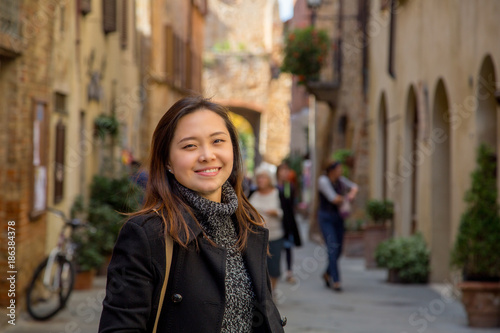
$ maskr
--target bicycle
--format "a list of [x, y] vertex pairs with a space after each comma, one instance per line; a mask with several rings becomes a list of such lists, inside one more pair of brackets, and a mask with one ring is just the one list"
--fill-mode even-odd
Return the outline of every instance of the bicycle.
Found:
[[[30, 316], [37, 320], [47, 320], [64, 308], [73, 289], [75, 278], [75, 268], [73, 262], [73, 257], [76, 249], [76, 245], [72, 241], [73, 232], [78, 228], [85, 225], [78, 219], [68, 219], [64, 213], [52, 208], [47, 209], [62, 218], [65, 223], [60, 233], [57, 245], [50, 253], [48, 257], [43, 260], [35, 270], [26, 294], [27, 304], [27, 309]], [[69, 235], [66, 231], [70, 229]]]

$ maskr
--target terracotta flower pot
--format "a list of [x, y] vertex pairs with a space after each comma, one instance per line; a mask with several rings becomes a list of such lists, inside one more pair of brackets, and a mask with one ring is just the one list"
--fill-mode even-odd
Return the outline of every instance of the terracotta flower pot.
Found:
[[384, 225], [367, 225], [364, 231], [364, 247], [365, 267], [368, 269], [377, 267], [375, 259], [375, 251], [378, 245], [383, 241], [389, 239], [390, 230]]
[[87, 290], [92, 288], [95, 275], [96, 275], [96, 271], [95, 270], [91, 270], [91, 271], [78, 272], [75, 277], [75, 281], [74, 288], [76, 290]]
[[344, 236], [343, 253], [346, 257], [355, 258], [364, 258], [364, 231], [347, 231]]
[[462, 302], [467, 313], [469, 326], [474, 327], [500, 327], [500, 282], [477, 282], [467, 281], [459, 284], [458, 286], [462, 293]]

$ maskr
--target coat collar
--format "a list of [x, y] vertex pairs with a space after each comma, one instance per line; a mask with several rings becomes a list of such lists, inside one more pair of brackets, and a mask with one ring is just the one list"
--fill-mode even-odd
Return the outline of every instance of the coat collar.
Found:
[[[191, 243], [203, 233], [203, 231], [201, 227], [188, 212], [183, 212], [183, 217], [185, 220], [190, 230], [191, 234], [192, 237], [189, 238], [189, 242], [187, 243]], [[267, 233], [267, 229], [261, 226], [255, 225], [252, 224], [250, 227], [254, 233], [261, 234]], [[180, 238], [182, 242], [186, 242], [187, 241], [187, 237], [183, 233], [180, 237]], [[232, 218], [234, 222], [236, 219], [234, 215], [233, 214]], [[248, 236], [253, 235], [251, 231]]]

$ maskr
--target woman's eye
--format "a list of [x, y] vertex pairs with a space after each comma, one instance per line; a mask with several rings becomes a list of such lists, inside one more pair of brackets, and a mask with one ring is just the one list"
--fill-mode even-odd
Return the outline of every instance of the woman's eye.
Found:
[[215, 142], [213, 143], [222, 143], [226, 141], [223, 139], [217, 139], [213, 141]]
[[186, 145], [182, 148], [185, 149], [192, 148], [196, 146], [193, 144], [189, 144], [187, 145]]

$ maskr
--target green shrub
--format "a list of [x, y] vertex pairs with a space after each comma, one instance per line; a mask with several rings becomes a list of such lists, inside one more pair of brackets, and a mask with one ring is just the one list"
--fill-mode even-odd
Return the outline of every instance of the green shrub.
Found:
[[113, 115], [108, 115], [102, 114], [95, 118], [94, 122], [95, 134], [102, 139], [104, 139], [106, 135], [110, 135], [113, 138], [117, 138], [119, 131], [119, 127], [120, 125], [118, 119]]
[[128, 176], [125, 175], [119, 178], [110, 178], [102, 176], [95, 176], [91, 185], [90, 203], [87, 209], [88, 221], [89, 225], [96, 229], [95, 241], [97, 244], [100, 252], [105, 255], [111, 254], [114, 245], [119, 231], [127, 217], [121, 213], [127, 213], [139, 210], [143, 193], [141, 188], [130, 180]]
[[404, 283], [423, 283], [427, 282], [429, 271], [429, 257], [430, 253], [426, 245], [425, 241], [420, 233], [408, 237], [395, 238], [384, 241], [378, 246], [375, 252], [375, 259], [379, 267], [396, 270], [399, 275], [400, 281]]
[[98, 241], [98, 235], [95, 228], [85, 227], [87, 228], [81, 228], [75, 231], [72, 235], [72, 241], [76, 244], [75, 259], [78, 271], [82, 272], [89, 271], [93, 269], [97, 269], [104, 261], [104, 257], [99, 246]]
[[461, 218], [459, 229], [452, 253], [452, 266], [462, 269], [466, 280], [494, 280], [500, 278], [500, 227], [499, 206], [497, 202], [497, 190], [496, 173], [497, 163], [494, 151], [483, 144], [478, 149], [476, 170], [471, 174], [472, 182], [470, 190], [465, 194], [465, 201], [468, 205]]
[[371, 217], [372, 221], [377, 224], [378, 223], [382, 224], [387, 220], [392, 220], [394, 213], [394, 206], [392, 201], [386, 200], [369, 200], [366, 205], [366, 210], [367, 214]]

